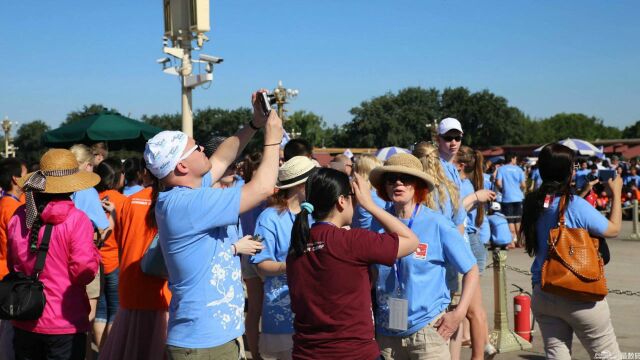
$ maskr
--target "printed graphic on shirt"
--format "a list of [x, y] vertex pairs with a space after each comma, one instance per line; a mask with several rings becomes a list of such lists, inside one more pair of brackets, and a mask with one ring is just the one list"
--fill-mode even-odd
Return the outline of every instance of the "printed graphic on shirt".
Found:
[[[213, 262], [211, 271], [212, 275], [210, 284], [220, 296], [218, 299], [208, 303], [206, 307], [215, 307], [216, 311], [214, 312], [213, 317], [219, 320], [224, 330], [238, 330], [242, 327], [244, 306], [242, 289], [239, 285], [240, 283], [241, 271], [239, 266], [234, 266], [233, 261], [233, 256], [230, 249], [226, 251], [221, 251]], [[231, 283], [228, 279], [229, 273], [231, 277]]]
[[427, 256], [428, 244], [424, 243], [419, 243], [418, 247], [414, 253], [414, 258], [421, 260], [426, 260]]

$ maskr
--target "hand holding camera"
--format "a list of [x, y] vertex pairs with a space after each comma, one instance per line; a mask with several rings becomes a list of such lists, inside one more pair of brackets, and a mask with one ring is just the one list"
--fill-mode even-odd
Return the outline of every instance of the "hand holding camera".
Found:
[[235, 254], [237, 255], [241, 254], [248, 255], [254, 255], [260, 252], [264, 247], [260, 241], [256, 241], [254, 237], [250, 235], [246, 235], [233, 245], [235, 248]]

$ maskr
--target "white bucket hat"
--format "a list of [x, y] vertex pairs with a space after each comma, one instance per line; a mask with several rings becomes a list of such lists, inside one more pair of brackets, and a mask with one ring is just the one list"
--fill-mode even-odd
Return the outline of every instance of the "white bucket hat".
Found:
[[284, 163], [279, 169], [276, 187], [279, 189], [287, 189], [305, 182], [309, 176], [316, 168], [316, 167], [312, 160], [304, 156], [295, 156]]

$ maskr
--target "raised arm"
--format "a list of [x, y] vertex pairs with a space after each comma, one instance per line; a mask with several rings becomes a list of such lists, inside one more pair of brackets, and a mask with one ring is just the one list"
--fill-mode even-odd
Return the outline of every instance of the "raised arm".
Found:
[[410, 229], [394, 216], [389, 213], [375, 204], [371, 196], [368, 184], [358, 173], [354, 174], [355, 180], [353, 183], [353, 189], [356, 197], [360, 205], [366, 210], [377, 220], [387, 233], [396, 233], [399, 238], [398, 252], [396, 257], [400, 258], [410, 254], [415, 251], [418, 245], [419, 241], [416, 235]]
[[253, 118], [248, 125], [245, 126], [232, 136], [231, 136], [221, 143], [217, 149], [210, 158], [212, 166], [210, 171], [214, 183], [220, 179], [228, 167], [237, 159], [257, 130], [264, 127], [267, 120], [267, 116], [263, 116], [262, 111], [256, 111], [256, 93], [252, 94]]
[[[266, 121], [264, 136], [264, 143], [262, 160], [251, 181], [242, 187], [240, 207], [240, 212], [243, 213], [255, 207], [272, 194], [275, 187], [279, 163], [279, 153], [283, 132], [282, 122], [275, 111], [271, 111]], [[255, 93], [253, 97], [254, 105], [254, 113], [260, 113], [261, 111], [255, 101]]]

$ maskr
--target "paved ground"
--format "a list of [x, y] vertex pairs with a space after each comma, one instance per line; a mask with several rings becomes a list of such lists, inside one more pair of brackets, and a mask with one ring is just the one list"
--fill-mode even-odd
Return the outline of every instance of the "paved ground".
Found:
[[[611, 253], [611, 261], [605, 268], [609, 289], [640, 291], [640, 241], [625, 240], [631, 232], [631, 222], [625, 221], [623, 225], [623, 231], [619, 239], [608, 240]], [[636, 358], [640, 358], [640, 296], [609, 294], [607, 298], [611, 312], [611, 316], [621, 351], [626, 352], [637, 353]], [[495, 359], [544, 359], [544, 351], [539, 332], [534, 334], [533, 346], [532, 350], [499, 354]], [[483, 300], [489, 321], [489, 327], [493, 328], [494, 307], [493, 296], [493, 275], [490, 268], [483, 276], [481, 282], [483, 293]], [[509, 252], [507, 264], [528, 271], [532, 261], [523, 250], [518, 249]], [[530, 277], [514, 271], [507, 271], [507, 283], [509, 287], [513, 288], [510, 284], [515, 283], [531, 292]], [[589, 359], [588, 354], [574, 335], [573, 359]], [[513, 294], [508, 295], [510, 328], [513, 328]], [[468, 359], [470, 355], [470, 349], [463, 349], [462, 359]], [[539, 331], [537, 325], [534, 331]]]

